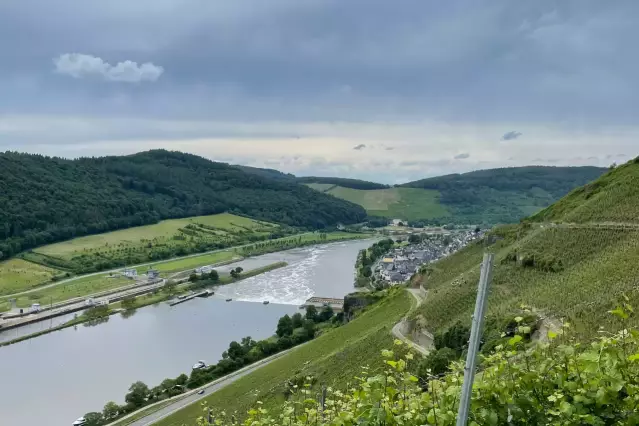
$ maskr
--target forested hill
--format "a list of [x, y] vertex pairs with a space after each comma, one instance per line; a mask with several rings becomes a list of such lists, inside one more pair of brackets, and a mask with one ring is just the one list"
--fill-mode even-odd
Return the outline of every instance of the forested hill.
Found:
[[266, 178], [223, 163], [216, 163], [194, 155], [158, 150], [126, 156], [118, 156], [72, 160], [8, 152], [0, 155], [0, 250], [4, 259], [25, 249], [78, 236], [152, 223], [163, 219], [220, 213], [226, 211], [290, 225], [312, 228], [320, 228], [338, 223], [353, 223], [363, 220], [366, 214], [360, 206], [318, 192], [297, 183]]
[[335, 177], [320, 177], [311, 176], [307, 177], [298, 177], [297, 180], [299, 183], [312, 184], [327, 184], [340, 186], [346, 188], [365, 190], [384, 189], [389, 187], [388, 185], [356, 179], [341, 178]]
[[452, 217], [464, 217], [473, 222], [504, 223], [513, 222], [553, 203], [574, 189], [594, 180], [601, 176], [607, 169], [595, 167], [557, 167], [530, 166], [522, 167], [483, 170], [462, 174], [455, 174], [425, 179], [407, 183], [399, 186], [439, 191], [439, 202], [449, 210]]

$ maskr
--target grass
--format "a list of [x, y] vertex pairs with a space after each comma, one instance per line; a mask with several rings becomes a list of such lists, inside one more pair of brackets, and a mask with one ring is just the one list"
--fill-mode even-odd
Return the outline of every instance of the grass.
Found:
[[76, 238], [72, 240], [41, 247], [22, 255], [26, 259], [49, 266], [70, 270], [79, 273], [109, 269], [125, 265], [131, 265], [143, 263], [157, 259], [163, 259], [225, 248], [250, 242], [255, 237], [266, 238], [273, 232], [278, 231], [280, 226], [226, 213], [216, 215], [167, 220], [151, 225], [137, 227], [100, 234]]
[[561, 200], [531, 218], [534, 221], [549, 221], [575, 223], [600, 222], [616, 222], [639, 223], [639, 160], [636, 159], [612, 170], [597, 180], [573, 191]]
[[[110, 424], [110, 426], [127, 426], [136, 421], [145, 417], [150, 414], [162, 409], [167, 406], [173, 403], [180, 398], [175, 398], [177, 399], [163, 401], [153, 406], [147, 408], [135, 413], [135, 414], [128, 418], [120, 420]], [[189, 395], [181, 395], [183, 398]]]
[[[639, 306], [639, 265], [636, 261], [639, 256], [639, 231], [628, 230], [551, 228], [535, 229], [519, 226], [511, 228], [519, 233], [519, 238], [511, 234], [492, 248], [496, 254], [495, 266], [488, 304], [489, 314], [501, 317], [511, 315], [522, 303], [531, 306], [557, 318], [565, 318], [573, 324], [579, 336], [585, 339], [593, 337], [601, 325], [609, 329], [619, 327], [607, 312], [615, 308], [625, 293], [633, 306]], [[423, 283], [429, 291], [428, 299], [420, 309], [420, 314], [426, 319], [427, 327], [432, 331], [444, 329], [458, 320], [468, 323], [474, 307], [483, 249], [480, 245], [473, 245], [446, 259], [431, 266]], [[525, 266], [520, 259], [528, 259], [530, 263]]]
[[449, 216], [449, 212], [445, 206], [439, 203], [439, 191], [414, 188], [394, 188], [370, 190], [361, 190], [335, 186], [331, 188], [324, 188], [325, 184], [308, 184], [313, 188], [360, 205], [365, 208], [370, 215], [409, 220], [415, 220], [444, 217]]
[[[128, 279], [120, 277], [109, 278], [108, 274], [85, 277], [30, 293], [17, 297], [17, 306], [21, 308], [28, 307], [35, 303], [39, 303], [46, 305], [53, 303], [58, 303], [72, 298], [81, 297], [96, 293], [134, 284], [134, 282]], [[4, 306], [0, 303], [0, 312]], [[8, 303], [6, 307], [8, 310]]]
[[12, 259], [6, 261], [0, 262], [0, 295], [4, 295], [16, 293], [34, 288], [51, 281], [55, 277], [63, 276], [64, 272], [20, 259]]
[[87, 236], [38, 248], [34, 251], [47, 255], [60, 258], [72, 258], [84, 252], [123, 245], [128, 246], [139, 246], [155, 239], [166, 240], [177, 234], [188, 225], [200, 224], [217, 228], [218, 235], [223, 236], [232, 231], [243, 231], [247, 229], [261, 229], [275, 225], [263, 225], [264, 223], [243, 217], [225, 213], [216, 215], [167, 220], [151, 225], [137, 227], [100, 234]]
[[[299, 348], [242, 378], [204, 399], [209, 406], [231, 412], [237, 411], [240, 417], [259, 400], [266, 409], [276, 409], [284, 399], [284, 382], [295, 377], [311, 375], [316, 378], [318, 383], [339, 388], [345, 387], [345, 378], [352, 378], [358, 374], [364, 364], [373, 363], [371, 367], [381, 367], [380, 354], [382, 349], [392, 346], [391, 328], [409, 310], [411, 303], [410, 295], [401, 290], [375, 305], [349, 323], [320, 336]], [[160, 426], [181, 426], [185, 424], [195, 424], [195, 419], [203, 414], [200, 402], [187, 407], [157, 423]]]
[[160, 262], [137, 268], [138, 273], [143, 273], [149, 269], [156, 269], [162, 273], [169, 273], [183, 271], [201, 266], [205, 266], [228, 261], [240, 257], [230, 250], [215, 252], [176, 260]]

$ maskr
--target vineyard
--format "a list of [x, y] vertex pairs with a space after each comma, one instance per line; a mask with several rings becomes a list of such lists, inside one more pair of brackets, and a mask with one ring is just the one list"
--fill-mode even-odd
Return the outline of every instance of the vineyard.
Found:
[[24, 255], [27, 260], [58, 268], [65, 268], [74, 272], [90, 272], [128, 265], [163, 259], [234, 246], [267, 239], [273, 236], [282, 236], [294, 231], [276, 225], [230, 214], [214, 215], [164, 221], [156, 224], [73, 239], [69, 241], [42, 247]]
[[[639, 263], [635, 262], [639, 255], [639, 231], [589, 228], [532, 228], [521, 225], [495, 231], [503, 238], [489, 248], [496, 253], [494, 273], [489, 298], [489, 315], [499, 317], [507, 315], [523, 303], [529, 304], [548, 315], [568, 318], [575, 324], [576, 330], [583, 338], [591, 337], [602, 326], [609, 326], [610, 317], [604, 313], [614, 307], [623, 294], [628, 295], [635, 304], [639, 299]], [[458, 320], [469, 322], [474, 306], [481, 259], [485, 247], [480, 243], [467, 248], [443, 261], [436, 263], [426, 270], [422, 283], [430, 290], [428, 299], [420, 310], [429, 328], [436, 330], [447, 327]]]
[[606, 222], [639, 223], [639, 156], [635, 160], [615, 168], [599, 179], [575, 190], [558, 202], [532, 217], [531, 220], [537, 222], [560, 222], [573, 223]]

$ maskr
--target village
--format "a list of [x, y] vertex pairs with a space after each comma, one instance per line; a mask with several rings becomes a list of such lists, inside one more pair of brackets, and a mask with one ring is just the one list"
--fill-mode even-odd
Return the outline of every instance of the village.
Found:
[[417, 272], [421, 266], [448, 256], [463, 248], [472, 242], [483, 238], [483, 232], [478, 229], [473, 230], [451, 231], [447, 233], [433, 234], [412, 234], [407, 241], [392, 249], [373, 266], [373, 281], [384, 286], [401, 284], [409, 280], [413, 274]]

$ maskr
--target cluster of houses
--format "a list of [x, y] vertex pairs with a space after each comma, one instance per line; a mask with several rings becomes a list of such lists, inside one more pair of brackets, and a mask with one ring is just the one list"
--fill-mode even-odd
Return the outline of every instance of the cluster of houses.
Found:
[[467, 231], [453, 232], [445, 234], [430, 235], [422, 239], [422, 241], [393, 249], [374, 266], [373, 271], [375, 280], [392, 285], [403, 283], [409, 280], [412, 275], [418, 271], [421, 266], [447, 256], [459, 250], [475, 240], [483, 238], [483, 232]]

